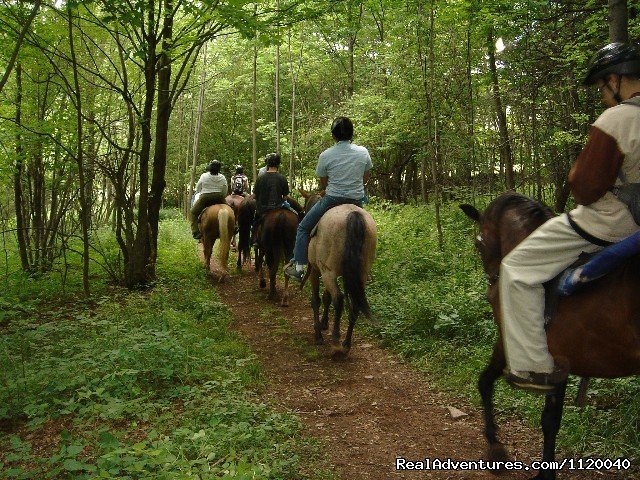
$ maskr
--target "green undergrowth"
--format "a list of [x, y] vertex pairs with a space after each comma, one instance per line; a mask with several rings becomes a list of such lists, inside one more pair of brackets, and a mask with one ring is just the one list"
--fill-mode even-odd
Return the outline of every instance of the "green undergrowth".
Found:
[[[39, 478], [201, 479], [212, 478], [247, 479], [332, 478], [314, 464], [321, 461], [318, 446], [300, 436], [300, 422], [295, 416], [279, 412], [259, 400], [258, 393], [262, 384], [260, 365], [246, 344], [228, 329], [231, 317], [198, 261], [184, 221], [166, 220], [161, 225], [159, 280], [153, 289], [143, 292], [132, 292], [92, 283], [98, 293], [90, 302], [80, 301], [70, 282], [64, 295], [55, 286], [60, 284], [56, 274], [12, 281], [17, 289], [27, 285], [32, 300], [27, 308], [16, 309], [6, 316], [0, 335], [0, 477], [16, 479]], [[3, 295], [5, 302], [25, 294], [12, 290]]]
[[[455, 205], [445, 205], [442, 209], [444, 247], [439, 249], [433, 206], [421, 206], [380, 204], [370, 209], [378, 225], [379, 240], [376, 261], [373, 271], [374, 281], [366, 288], [375, 319], [371, 322], [362, 322], [369, 333], [377, 337], [382, 344], [393, 349], [412, 361], [438, 386], [448, 390], [477, 406], [481, 404], [476, 387], [477, 378], [488, 362], [496, 335], [491, 310], [485, 296], [486, 284], [479, 258], [474, 248], [475, 226]], [[561, 432], [558, 439], [560, 449], [575, 455], [606, 457], [629, 457], [640, 463], [640, 379], [592, 380], [589, 391], [589, 408], [577, 408], [573, 402], [577, 387], [577, 378], [569, 386]], [[496, 386], [496, 405], [498, 420], [506, 416], [525, 419], [526, 423], [538, 430], [543, 399], [507, 387], [502, 380]]]

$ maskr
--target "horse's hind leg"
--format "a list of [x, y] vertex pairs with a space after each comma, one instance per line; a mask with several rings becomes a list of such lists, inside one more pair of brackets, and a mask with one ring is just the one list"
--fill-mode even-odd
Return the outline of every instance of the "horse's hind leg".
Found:
[[[558, 389], [557, 393], [553, 395], [547, 395], [545, 401], [545, 406], [542, 413], [541, 421], [543, 433], [543, 449], [542, 462], [554, 462], [555, 458], [556, 439], [560, 427], [567, 382], [565, 381]], [[556, 477], [556, 471], [552, 469], [540, 469], [537, 476], [533, 478], [536, 480], [554, 480]]]
[[268, 300], [275, 300], [277, 296], [276, 281], [276, 276], [278, 268], [278, 262], [274, 261], [274, 265], [268, 265], [269, 271], [269, 289]]
[[311, 265], [310, 267], [312, 270], [309, 277], [312, 291], [311, 304], [313, 310], [314, 322], [314, 337], [315, 343], [319, 345], [324, 343], [322, 333], [321, 324], [319, 318], [319, 310], [320, 306], [319, 287], [320, 282], [319, 273]]
[[485, 427], [484, 431], [485, 437], [489, 445], [488, 454], [488, 460], [492, 462], [506, 461], [508, 458], [508, 454], [502, 443], [497, 440], [497, 427], [494, 420], [494, 411], [493, 398], [495, 383], [498, 378], [502, 375], [506, 364], [501, 339], [494, 346], [493, 353], [488, 366], [484, 369], [479, 378], [477, 386], [482, 399]]
[[352, 303], [353, 302], [349, 302], [349, 322], [345, 338], [342, 344], [343, 348], [348, 352], [350, 350], [351, 346], [352, 335], [356, 320], [358, 314]]
[[323, 313], [321, 325], [323, 331], [328, 329], [329, 314], [329, 310], [331, 303], [331, 294], [326, 289], [323, 294], [323, 300], [322, 298], [323, 306]]

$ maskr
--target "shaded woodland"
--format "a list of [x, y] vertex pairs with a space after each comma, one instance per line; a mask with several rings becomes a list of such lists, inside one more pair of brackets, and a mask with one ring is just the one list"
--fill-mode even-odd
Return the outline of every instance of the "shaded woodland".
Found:
[[[0, 56], [5, 67], [0, 83], [0, 214], [5, 241], [17, 244], [23, 271], [46, 272], [80, 244], [84, 265], [85, 293], [89, 294], [89, 261], [99, 263], [114, 281], [133, 288], [149, 285], [155, 278], [159, 221], [162, 209], [186, 210], [195, 178], [212, 158], [222, 160], [227, 177], [239, 163], [254, 178], [265, 154], [277, 150], [283, 155], [285, 172], [294, 186], [313, 187], [316, 156], [332, 142], [327, 129], [336, 115], [350, 115], [356, 126], [356, 142], [369, 148], [375, 167], [368, 195], [395, 202], [457, 202], [512, 189], [543, 199], [559, 212], [572, 205], [566, 183], [567, 172], [583, 144], [588, 126], [602, 109], [594, 93], [579, 84], [592, 53], [613, 38], [637, 38], [639, 2], [599, 1], [495, 1], [377, 0], [245, 2], [241, 0], [192, 2], [177, 0], [123, 2], [108, 0], [84, 2], [3, 1], [0, 6]], [[118, 245], [116, 252], [102, 247], [95, 231], [109, 227]]]

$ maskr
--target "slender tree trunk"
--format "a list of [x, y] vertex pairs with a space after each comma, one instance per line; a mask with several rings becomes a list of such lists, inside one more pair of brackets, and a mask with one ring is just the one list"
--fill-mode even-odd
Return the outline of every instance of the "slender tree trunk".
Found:
[[205, 92], [206, 74], [207, 52], [207, 45], [205, 42], [203, 55], [202, 70], [200, 80], [200, 88], [196, 115], [195, 126], [192, 149], [192, 163], [190, 177], [189, 202], [190, 202], [194, 192], [196, 169], [198, 157], [199, 140], [202, 120]]
[[90, 296], [89, 271], [89, 225], [90, 217], [87, 206], [87, 194], [85, 182], [84, 160], [83, 153], [83, 128], [82, 101], [78, 75], [78, 68], [75, 50], [71, 7], [67, 8], [68, 21], [69, 43], [73, 74], [77, 129], [76, 128], [77, 142], [76, 160], [78, 165], [80, 208], [80, 215], [83, 243], [83, 289], [86, 297]]
[[628, 15], [627, 0], [608, 0], [609, 18], [609, 36], [611, 42], [619, 42], [628, 43], [629, 41], [628, 26]]
[[11, 73], [18, 56], [24, 38], [29, 30], [32, 23], [35, 18], [42, 3], [42, 0], [36, 0], [34, 3], [30, 14], [23, 26], [20, 32], [6, 68], [3, 75], [0, 79], [0, 91], [1, 93]]
[[[433, 144], [431, 159], [431, 171], [434, 188], [435, 216], [437, 232], [438, 232], [438, 244], [441, 251], [444, 249], [444, 244], [440, 211], [441, 203], [441, 196], [438, 172], [438, 167], [440, 152], [440, 132], [439, 121], [433, 107], [433, 101], [430, 101], [430, 124], [434, 126], [433, 130], [433, 134], [430, 138]], [[429, 66], [430, 72], [429, 79], [429, 98], [433, 100], [435, 70], [435, 65], [434, 42], [435, 36], [434, 32], [435, 24], [435, 9], [434, 0], [431, 0], [430, 7], [430, 31], [429, 54]]]
[[[276, 153], [280, 155], [280, 48], [279, 33], [280, 29], [278, 26], [277, 33], [278, 41], [276, 45], [275, 74], [275, 116], [276, 138], [275, 140], [276, 144]], [[279, 13], [280, 5], [279, 0], [277, 0], [276, 5], [277, 10]]]
[[21, 125], [22, 105], [22, 67], [19, 62], [16, 66], [16, 112], [15, 117], [18, 130], [15, 149], [16, 157], [16, 162], [14, 172], [14, 201], [16, 217], [16, 222], [18, 246], [22, 269], [27, 272], [30, 267], [29, 261], [25, 228], [24, 207], [24, 202], [22, 184], [22, 179], [24, 168], [24, 157], [22, 139], [19, 129]]
[[[254, 186], [257, 179], [257, 117], [257, 69], [258, 45], [258, 34], [256, 29], [256, 33], [254, 37], [253, 62], [252, 89], [252, 102], [251, 115], [252, 137], [252, 162], [253, 182]], [[254, 6], [254, 16], [257, 16], [257, 3]]]
[[496, 118], [500, 140], [500, 149], [501, 161], [505, 169], [505, 181], [507, 189], [515, 189], [515, 181], [513, 167], [513, 160], [507, 124], [506, 113], [503, 107], [500, 92], [495, 55], [495, 42], [493, 32], [493, 27], [491, 25], [487, 35], [487, 42], [489, 62], [489, 67], [491, 74], [492, 88], [496, 112]]

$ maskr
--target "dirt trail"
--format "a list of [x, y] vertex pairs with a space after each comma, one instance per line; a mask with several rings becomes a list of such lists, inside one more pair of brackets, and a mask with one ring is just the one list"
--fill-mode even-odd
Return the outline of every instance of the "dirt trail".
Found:
[[[395, 356], [366, 338], [356, 326], [353, 347], [348, 360], [336, 363], [330, 359], [330, 346], [313, 346], [312, 317], [308, 292], [292, 289], [291, 307], [281, 308], [278, 303], [268, 301], [265, 291], [259, 289], [256, 274], [246, 266], [242, 273], [233, 273], [217, 288], [223, 300], [230, 308], [235, 320], [233, 326], [249, 343], [263, 366], [267, 379], [265, 400], [297, 414], [304, 423], [304, 434], [322, 440], [333, 469], [345, 480], [381, 480], [391, 478], [486, 479], [497, 478], [485, 471], [395, 471], [396, 457], [414, 461], [427, 458], [466, 461], [485, 459], [481, 411], [448, 394], [437, 391], [425, 378]], [[520, 460], [527, 463], [538, 458], [541, 447], [541, 434], [514, 423], [502, 425], [501, 436], [514, 460]], [[606, 472], [563, 472], [558, 478], [587, 479], [630, 478]], [[509, 472], [501, 478], [523, 479], [532, 477], [532, 472]], [[469, 415], [455, 420], [449, 412], [449, 405], [462, 410]], [[280, 276], [278, 280], [280, 289], [283, 281]]]

